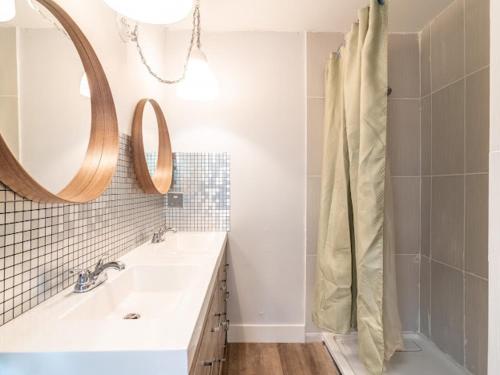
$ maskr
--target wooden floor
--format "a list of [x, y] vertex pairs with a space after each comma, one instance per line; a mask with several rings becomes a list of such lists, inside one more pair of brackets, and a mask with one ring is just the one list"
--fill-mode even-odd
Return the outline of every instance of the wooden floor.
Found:
[[322, 343], [294, 344], [246, 344], [229, 344], [228, 349], [228, 360], [226, 364], [225, 371], [225, 375], [339, 375], [335, 365], [327, 350]]

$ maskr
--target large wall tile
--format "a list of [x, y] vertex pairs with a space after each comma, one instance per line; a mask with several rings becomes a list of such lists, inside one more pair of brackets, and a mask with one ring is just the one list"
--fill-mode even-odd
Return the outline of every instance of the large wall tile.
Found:
[[393, 176], [418, 176], [420, 169], [420, 100], [406, 100], [390, 99], [388, 109], [388, 140], [389, 154], [391, 161], [391, 171]]
[[465, 362], [467, 369], [471, 371], [474, 375], [487, 375], [488, 335], [488, 282], [471, 275], [466, 275], [465, 282]]
[[420, 272], [420, 332], [424, 334], [425, 336], [430, 337], [430, 329], [431, 313], [430, 308], [431, 304], [430, 297], [430, 285], [431, 281], [430, 276], [430, 258], [423, 256], [421, 257]]
[[464, 311], [463, 300], [464, 296], [463, 283], [463, 275], [460, 271], [433, 261], [431, 264], [431, 336], [434, 342], [445, 352], [449, 354], [459, 363], [463, 365], [464, 361]]
[[464, 169], [464, 95], [464, 81], [460, 81], [432, 95], [432, 174], [454, 174], [463, 173]]
[[464, 235], [464, 176], [446, 176], [444, 177], [432, 177], [432, 184], [431, 231], [431, 250], [432, 258], [458, 268], [462, 267], [463, 263]]
[[307, 250], [306, 248], [308, 254], [316, 254], [317, 248], [318, 229], [319, 217], [320, 200], [321, 188], [321, 177], [308, 177], [307, 182], [307, 205], [306, 209], [307, 213], [307, 225], [306, 242]]
[[324, 99], [320, 98], [308, 98], [307, 115], [307, 175], [321, 175], [321, 168], [323, 152], [324, 105]]
[[465, 244], [465, 269], [468, 271], [486, 278], [488, 277], [488, 185], [489, 181], [487, 173], [483, 175], [470, 175], [466, 176], [466, 184], [465, 195], [466, 199], [465, 220], [466, 227]]
[[421, 177], [421, 205], [420, 230], [421, 234], [420, 245], [422, 255], [430, 256], [430, 238], [431, 202], [431, 177]]
[[4, 95], [17, 96], [17, 66], [16, 29], [12, 27], [8, 28], [1, 27], [0, 30], [0, 62], [1, 60], [0, 69], [0, 96]]
[[394, 197], [395, 233], [396, 241], [396, 253], [413, 254], [419, 253], [419, 246], [420, 200], [420, 177], [392, 177]]
[[489, 137], [489, 69], [485, 69], [472, 75], [467, 77], [466, 82], [466, 120], [465, 124], [466, 134], [466, 172], [484, 172], [488, 171]]
[[432, 117], [431, 96], [429, 95], [421, 99], [421, 175], [431, 175], [431, 160], [432, 156], [431, 152], [432, 144]]
[[420, 34], [420, 59], [421, 81], [421, 95], [425, 96], [431, 93], [431, 63], [430, 59], [431, 49], [430, 42], [431, 44], [430, 35], [430, 27], [429, 25], [424, 28]]
[[465, 0], [465, 9], [466, 63], [466, 72], [470, 73], [488, 65], [489, 65], [490, 53], [490, 0]]
[[398, 255], [396, 257], [396, 270], [397, 280], [398, 302], [403, 331], [410, 331], [414, 332], [418, 331], [419, 305], [419, 260], [418, 255]]
[[418, 98], [420, 95], [420, 80], [419, 57], [419, 45], [418, 34], [389, 34], [388, 41], [388, 69], [389, 85], [392, 89], [391, 98]]
[[308, 97], [324, 97], [324, 75], [325, 67], [329, 58], [330, 53], [337, 50], [344, 40], [344, 36], [342, 33], [322, 32], [311, 32], [307, 34], [307, 93]]
[[463, 0], [455, 1], [435, 19], [431, 24], [431, 59], [432, 81], [432, 90], [435, 91], [461, 78], [465, 75], [464, 38], [464, 5]]

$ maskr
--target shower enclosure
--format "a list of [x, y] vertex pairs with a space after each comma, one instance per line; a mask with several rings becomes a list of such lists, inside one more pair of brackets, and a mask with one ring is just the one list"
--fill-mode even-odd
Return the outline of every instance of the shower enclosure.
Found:
[[[443, 3], [442, 11], [429, 19], [418, 32], [389, 33], [389, 84], [393, 91], [388, 100], [388, 150], [392, 169], [395, 205], [396, 259], [398, 297], [403, 330], [412, 334], [405, 336], [405, 353], [397, 353], [387, 372], [411, 374], [411, 368], [435, 363], [440, 374], [462, 373], [464, 368], [474, 374], [487, 374], [487, 343], [488, 279], [487, 266], [489, 111], [489, 2], [485, 0], [456, 0]], [[307, 37], [308, 79], [308, 250], [307, 263], [308, 293], [307, 330], [310, 337], [322, 335], [310, 319], [313, 288], [319, 192], [324, 98], [323, 91], [323, 68], [330, 52], [335, 51], [343, 40], [341, 33], [309, 33]], [[338, 337], [331, 348], [345, 360], [344, 366], [356, 369], [356, 337]]]

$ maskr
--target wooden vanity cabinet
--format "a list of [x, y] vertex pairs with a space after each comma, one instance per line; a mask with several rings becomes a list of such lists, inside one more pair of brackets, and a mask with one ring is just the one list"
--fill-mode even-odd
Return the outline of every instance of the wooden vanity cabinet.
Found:
[[190, 375], [220, 375], [226, 358], [227, 336], [227, 332], [229, 325], [227, 318], [227, 299], [229, 295], [227, 288], [227, 269], [226, 252], [224, 250], [211, 295], [207, 314], [205, 318], [202, 334], [199, 340], [194, 359], [191, 366]]

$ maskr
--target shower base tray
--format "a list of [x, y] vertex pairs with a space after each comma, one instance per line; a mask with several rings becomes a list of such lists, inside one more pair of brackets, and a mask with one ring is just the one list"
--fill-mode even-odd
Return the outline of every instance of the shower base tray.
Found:
[[[416, 334], [404, 334], [405, 350], [396, 353], [389, 363], [384, 374], [389, 375], [466, 375], [469, 374], [448, 356], [439, 350], [432, 342], [420, 335]], [[323, 340], [325, 344], [337, 365], [342, 375], [369, 375], [358, 356], [357, 334], [345, 335], [336, 335], [329, 333], [323, 333]]]

